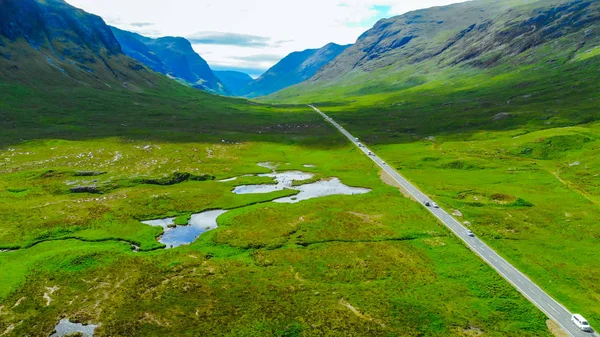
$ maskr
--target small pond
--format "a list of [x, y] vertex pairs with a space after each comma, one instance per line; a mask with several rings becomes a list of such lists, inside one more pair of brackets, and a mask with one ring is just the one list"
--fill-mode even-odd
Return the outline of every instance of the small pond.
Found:
[[310, 179], [314, 176], [313, 174], [297, 171], [289, 171], [287, 172], [278, 173], [260, 174], [256, 176], [261, 177], [268, 177], [273, 178], [278, 183], [274, 184], [250, 185], [237, 186], [232, 192], [236, 194], [261, 194], [284, 190], [285, 188], [291, 189], [294, 181], [301, 181]]
[[168, 218], [141, 222], [150, 226], [161, 227], [165, 230], [163, 234], [159, 239], [159, 242], [167, 246], [166, 248], [173, 248], [192, 243], [203, 233], [218, 228], [217, 222], [217, 218], [228, 211], [225, 210], [213, 210], [192, 215], [187, 226], [179, 226], [173, 227], [175, 218]]
[[294, 203], [315, 198], [336, 195], [353, 195], [370, 193], [371, 189], [364, 188], [351, 187], [344, 184], [337, 178], [331, 178], [333, 179], [320, 181], [314, 183], [293, 187], [291, 188], [301, 192], [294, 196], [281, 198], [274, 200], [277, 203]]
[[[235, 187], [232, 192], [236, 194], [264, 194], [287, 189], [301, 192], [294, 196], [281, 198], [274, 200], [274, 202], [281, 203], [296, 203], [305, 200], [333, 195], [351, 195], [368, 193], [372, 190], [365, 188], [350, 187], [344, 184], [337, 178], [333, 178], [329, 179], [297, 186], [293, 186], [295, 181], [304, 181], [313, 178], [315, 174], [298, 171], [275, 172], [267, 174], [258, 174], [259, 177], [273, 177], [277, 184], [245, 185]], [[268, 163], [259, 163], [259, 166], [274, 169], [277, 167]], [[305, 167], [315, 167], [315, 165], [310, 164], [306, 164]]]
[[98, 325], [87, 325], [79, 323], [72, 323], [67, 319], [63, 319], [55, 326], [55, 332], [49, 337], [60, 337], [69, 336], [78, 333], [85, 337], [94, 337], [94, 332]]

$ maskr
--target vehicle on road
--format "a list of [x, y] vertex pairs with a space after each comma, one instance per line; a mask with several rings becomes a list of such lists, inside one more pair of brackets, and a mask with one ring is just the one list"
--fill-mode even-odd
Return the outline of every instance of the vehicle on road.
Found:
[[355, 141], [358, 142], [359, 140], [359, 138], [355, 138]]
[[373, 152], [369, 151], [368, 154], [369, 156], [373, 156], [374, 155]]
[[386, 165], [386, 164], [383, 160], [382, 163], [381, 161], [382, 165]]
[[358, 143], [358, 145], [360, 148], [364, 148], [364, 145], [362, 143]]
[[433, 202], [432, 205], [434, 208], [439, 208], [439, 205], [437, 203]]
[[431, 206], [431, 202], [427, 201], [424, 202], [425, 206], [430, 207]]
[[592, 329], [588, 322], [579, 314], [573, 314], [571, 320], [575, 326], [576, 326], [583, 331], [588, 332], [592, 332]]
[[467, 233], [467, 235], [471, 237], [475, 237], [474, 233], [470, 230], [468, 230]]

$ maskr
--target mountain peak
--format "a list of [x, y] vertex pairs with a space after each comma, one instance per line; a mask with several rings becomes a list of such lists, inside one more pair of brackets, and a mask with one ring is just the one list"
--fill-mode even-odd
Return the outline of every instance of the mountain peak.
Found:
[[150, 38], [134, 33], [114, 28], [113, 29], [114, 34], [123, 47], [123, 51], [128, 55], [147, 65], [156, 71], [170, 76], [182, 81], [189, 85], [199, 89], [220, 94], [227, 94], [229, 93], [225, 87], [221, 82], [214, 74], [205, 60], [199, 55], [194, 50], [191, 43], [186, 39], [182, 37], [163, 37], [155, 39]]
[[244, 89], [242, 95], [248, 97], [255, 97], [268, 95], [288, 87], [302, 82], [310, 78], [322, 67], [330, 62], [350, 46], [341, 46], [334, 43], [330, 43], [319, 49], [308, 49], [292, 53], [287, 56]]
[[147, 86], [158, 80], [141, 65], [123, 54], [121, 47], [110, 29], [100, 17], [76, 8], [61, 0], [0, 0], [0, 41], [6, 41], [0, 44], [0, 77], [21, 81], [33, 80], [26, 75], [34, 71], [44, 75], [39, 77], [46, 81], [69, 81], [73, 83], [84, 83], [105, 88], [136, 83], [142, 86]]

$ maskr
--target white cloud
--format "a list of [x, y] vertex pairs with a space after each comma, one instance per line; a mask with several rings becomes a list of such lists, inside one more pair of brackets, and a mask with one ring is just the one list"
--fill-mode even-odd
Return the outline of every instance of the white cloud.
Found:
[[[147, 0], [67, 0], [70, 4], [103, 17], [108, 23], [123, 29], [134, 31], [153, 37], [164, 36], [196, 36], [200, 33], [207, 37], [208, 32], [217, 32], [221, 38], [226, 37], [230, 38], [230, 42], [243, 37], [254, 37], [253, 44], [243, 47], [236, 45], [194, 44], [195, 50], [216, 68], [254, 68], [265, 69], [276, 63], [272, 55], [285, 56], [294, 51], [320, 47], [330, 42], [341, 44], [353, 43], [382, 14], [389, 16], [402, 14], [411, 10], [460, 2], [465, 0], [307, 0], [300, 1], [284, 0], [171, 0], [167, 1]], [[389, 6], [389, 11], [383, 13], [374, 6]], [[254, 55], [270, 55], [261, 61]]]

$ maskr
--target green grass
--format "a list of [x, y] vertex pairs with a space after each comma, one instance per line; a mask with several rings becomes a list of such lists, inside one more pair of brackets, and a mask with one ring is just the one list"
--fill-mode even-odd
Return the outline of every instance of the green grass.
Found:
[[[474, 232], [572, 311], [581, 312], [594, 325], [600, 324], [600, 312], [596, 305], [600, 297], [597, 268], [600, 227], [597, 214], [600, 210], [600, 186], [598, 182], [599, 116], [596, 94], [597, 76], [589, 71], [600, 64], [600, 59], [582, 50], [563, 63], [547, 61], [560, 56], [547, 54], [546, 45], [536, 50], [542, 62], [513, 67], [507, 65], [475, 72], [473, 68], [464, 67], [432, 73], [427, 83], [389, 92], [357, 94], [342, 86], [333, 86], [330, 93], [300, 95], [286, 100], [290, 102], [323, 101], [316, 105], [362, 140], [421, 189], [447, 208], [460, 210], [465, 216], [459, 220], [469, 221]], [[343, 97], [335, 102], [330, 101], [330, 97]]]
[[[597, 168], [598, 124], [585, 127], [552, 129], [531, 133], [515, 139], [511, 133], [497, 133], [493, 140], [419, 142], [411, 144], [377, 146], [377, 151], [421, 188], [450, 209], [459, 209], [464, 216], [461, 220], [470, 222], [474, 231], [560, 301], [572, 310], [583, 313], [593, 322], [599, 320], [600, 314], [596, 305], [600, 291], [596, 281], [600, 276], [595, 267], [598, 258], [597, 245], [600, 232], [597, 215], [600, 207], [596, 176], [600, 173]], [[544, 150], [525, 154], [520, 150], [540, 147]], [[564, 139], [570, 140], [566, 149]], [[589, 139], [583, 143], [577, 139]]]
[[[0, 108], [12, 130], [1, 135], [0, 166], [0, 247], [21, 249], [0, 253], [0, 329], [6, 336], [49, 335], [60, 318], [100, 324], [96, 336], [312, 336], [327, 335], [414, 336], [468, 336], [479, 329], [487, 336], [550, 336], [544, 324], [545, 317], [415, 203], [380, 181], [376, 167], [308, 107], [272, 107], [189, 92], [129, 94], [86, 90], [42, 90], [4, 85]], [[268, 178], [244, 177], [225, 183], [217, 180], [270, 171], [255, 164], [268, 161], [280, 164], [278, 170], [307, 170], [323, 178], [338, 177], [349, 186], [369, 187], [372, 193], [354, 196], [334, 196], [290, 204], [276, 204], [268, 201], [295, 192], [285, 191], [262, 195], [235, 195], [230, 191], [239, 184], [269, 183]], [[231, 210], [218, 219], [219, 228], [204, 234], [189, 246], [166, 250], [155, 240], [161, 229], [140, 224], [140, 220], [174, 216], [181, 224], [193, 213], [216, 208]], [[91, 185], [110, 186], [95, 194], [71, 193], [70, 186]], [[204, 181], [171, 179], [176, 172], [215, 177]], [[130, 242], [141, 246], [142, 252], [132, 252]], [[168, 185], [146, 183], [156, 179]], [[96, 171], [102, 175], [77, 174]], [[35, 119], [41, 114], [49, 119]]]

